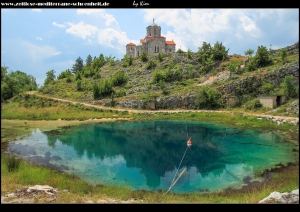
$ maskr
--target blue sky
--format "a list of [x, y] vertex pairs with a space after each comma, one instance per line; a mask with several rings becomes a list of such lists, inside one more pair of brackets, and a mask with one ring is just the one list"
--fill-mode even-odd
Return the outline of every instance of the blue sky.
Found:
[[71, 69], [76, 59], [80, 56], [84, 62], [89, 54], [94, 58], [101, 54], [119, 59], [124, 58], [126, 45], [130, 42], [139, 44], [140, 39], [144, 39], [146, 35], [146, 29], [154, 20], [157, 25], [161, 26], [162, 35], [168, 40], [173, 40], [176, 44], [176, 49], [180, 48], [185, 51], [189, 49], [193, 52], [197, 52], [203, 41], [209, 43], [213, 46], [217, 41], [222, 42], [225, 47], [229, 49], [229, 54], [237, 54], [244, 55], [246, 50], [252, 49], [256, 52], [258, 46], [262, 45], [268, 48], [276, 49], [291, 45], [299, 41], [299, 9], [179, 9], [170, 9], [166, 8], [158, 9], [84, 9], [33, 9], [29, 8], [19, 9], [1, 9], [1, 66], [7, 66], [12, 71], [21, 71], [36, 78], [36, 82], [41, 86], [44, 82], [47, 72], [53, 69], [56, 76], [67, 69]]

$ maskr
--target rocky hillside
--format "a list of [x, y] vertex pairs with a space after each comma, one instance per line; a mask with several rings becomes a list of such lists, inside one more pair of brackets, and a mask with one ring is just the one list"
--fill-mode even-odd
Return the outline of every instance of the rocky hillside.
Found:
[[[228, 63], [231, 61], [238, 61], [243, 64], [247, 57], [239, 55], [231, 55], [222, 61], [214, 61], [214, 68], [206, 74], [202, 74], [200, 70], [202, 65], [197, 58], [197, 53], [168, 53], [147, 55], [147, 61], [143, 62], [140, 58], [134, 58], [129, 66], [124, 60], [106, 64], [100, 70], [101, 79], [112, 77], [122, 70], [128, 78], [127, 83], [113, 88], [117, 93], [123, 93], [123, 95], [108, 96], [104, 98], [93, 99], [93, 84], [98, 79], [90, 78], [83, 78], [82, 83], [83, 87], [80, 92], [76, 90], [76, 80], [66, 83], [65, 79], [60, 80], [40, 90], [41, 93], [56, 97], [76, 100], [88, 103], [107, 106], [111, 106], [113, 100], [115, 107], [138, 109], [190, 109], [195, 108], [195, 104], [199, 88], [204, 85], [213, 86], [221, 93], [221, 97], [226, 102], [226, 97], [231, 96], [247, 98], [249, 99], [259, 95], [263, 95], [262, 86], [265, 81], [270, 82], [274, 87], [278, 87], [283, 80], [285, 76], [293, 76], [295, 85], [299, 86], [299, 42], [286, 48], [288, 55], [286, 64], [282, 65], [279, 55], [280, 50], [273, 50], [272, 53], [273, 64], [252, 72], [246, 72], [244, 68], [239, 68], [239, 73], [233, 73], [228, 70]], [[170, 78], [169, 82], [158, 83], [154, 79], [154, 75], [158, 73], [163, 73], [170, 70]]]

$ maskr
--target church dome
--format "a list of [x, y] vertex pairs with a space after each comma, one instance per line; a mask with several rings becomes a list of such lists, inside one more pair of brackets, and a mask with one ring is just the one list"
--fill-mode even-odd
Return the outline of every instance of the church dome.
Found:
[[154, 20], [153, 18], [153, 23], [149, 26], [158, 26], [154, 21]]

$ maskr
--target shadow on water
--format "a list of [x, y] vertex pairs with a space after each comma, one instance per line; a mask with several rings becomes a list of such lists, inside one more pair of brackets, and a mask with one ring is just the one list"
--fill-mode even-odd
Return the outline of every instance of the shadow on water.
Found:
[[[129, 185], [132, 189], [149, 190], [167, 190], [171, 184], [176, 174], [181, 172], [185, 167], [187, 171], [180, 178], [172, 189], [173, 192], [200, 192], [217, 191], [232, 188], [236, 188], [245, 184], [249, 184], [255, 177], [255, 173], [280, 163], [285, 164], [294, 160], [298, 157], [296, 152], [292, 154], [293, 145], [280, 139], [274, 133], [235, 129], [220, 125], [191, 121], [147, 121], [100, 123], [87, 124], [78, 126], [64, 127], [58, 130], [43, 132], [37, 131], [28, 137], [9, 144], [9, 152], [16, 152], [31, 161], [74, 174], [93, 184], [116, 183], [120, 185]], [[191, 135], [193, 142], [191, 148], [187, 148], [187, 140]]]

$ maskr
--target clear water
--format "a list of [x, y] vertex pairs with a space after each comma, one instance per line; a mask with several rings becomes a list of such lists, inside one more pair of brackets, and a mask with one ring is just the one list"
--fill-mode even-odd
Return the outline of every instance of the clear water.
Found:
[[[42, 132], [38, 129], [34, 130], [29, 137], [9, 143], [9, 152], [14, 152], [32, 162], [46, 165], [78, 176], [92, 184], [109, 184], [126, 185], [132, 189], [159, 190], [167, 191], [175, 180], [176, 182], [169, 192], [179, 193], [206, 192], [220, 191], [229, 188], [237, 188], [252, 180], [259, 180], [255, 173], [279, 164], [285, 164], [295, 161], [299, 154], [293, 151], [294, 145], [284, 140], [271, 132], [235, 129], [221, 125], [192, 121], [164, 121], [155, 121], [115, 122], [109, 123], [93, 123], [47, 132]], [[191, 135], [193, 142], [191, 148], [187, 148], [187, 140]], [[184, 169], [186, 170], [177, 180], [177, 178]]]

